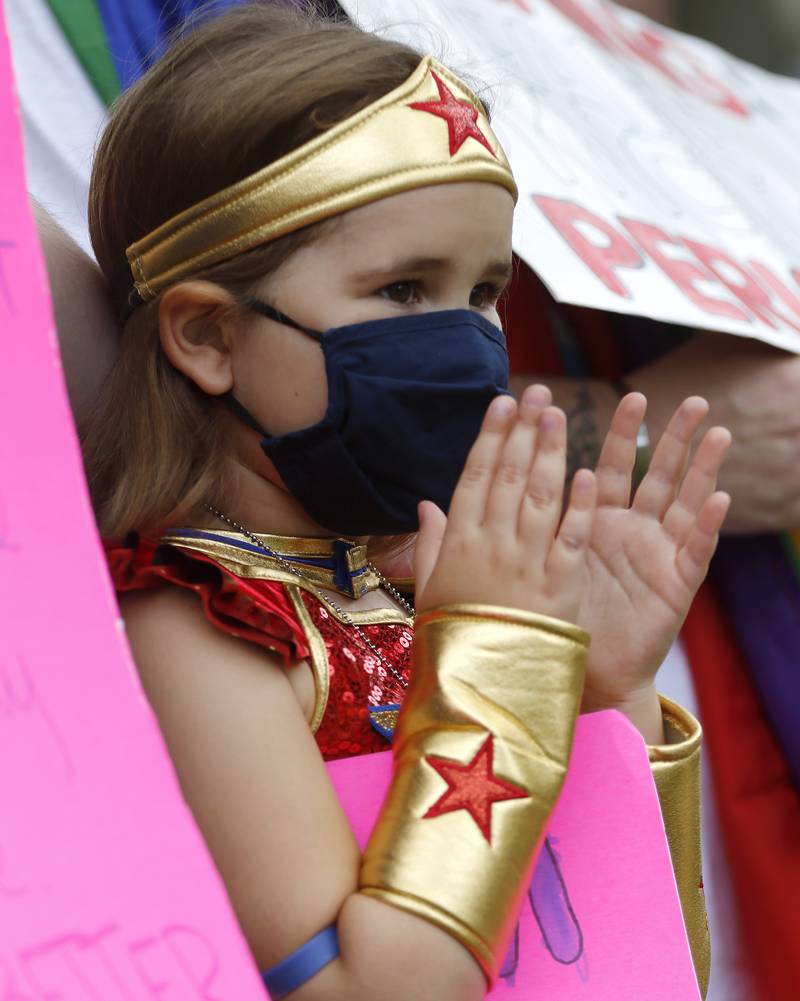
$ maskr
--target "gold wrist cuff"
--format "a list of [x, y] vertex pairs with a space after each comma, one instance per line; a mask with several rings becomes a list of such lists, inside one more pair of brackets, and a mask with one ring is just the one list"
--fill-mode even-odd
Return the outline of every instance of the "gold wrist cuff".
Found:
[[446, 930], [473, 954], [492, 983], [504, 958], [530, 874], [536, 848], [564, 781], [582, 692], [588, 635], [577, 627], [545, 616], [482, 605], [451, 605], [419, 615], [415, 628], [412, 682], [401, 711], [394, 739], [394, 778], [362, 860], [360, 891], [424, 918]]
[[668, 743], [648, 747], [648, 753], [659, 798], [683, 914], [701, 994], [705, 997], [710, 971], [710, 945], [704, 898], [700, 838], [700, 754], [702, 731], [700, 724], [691, 714], [676, 703], [662, 695], [660, 699]]

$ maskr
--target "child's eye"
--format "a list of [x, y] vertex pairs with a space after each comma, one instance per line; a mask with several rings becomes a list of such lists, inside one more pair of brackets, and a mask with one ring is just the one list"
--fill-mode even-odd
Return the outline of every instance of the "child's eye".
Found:
[[470, 305], [474, 308], [491, 308], [496, 304], [502, 293], [503, 289], [494, 283], [487, 282], [478, 285], [473, 288], [470, 296]]
[[410, 305], [419, 301], [419, 292], [418, 283], [413, 281], [398, 281], [386, 286], [379, 291], [379, 294], [395, 303], [406, 305]]

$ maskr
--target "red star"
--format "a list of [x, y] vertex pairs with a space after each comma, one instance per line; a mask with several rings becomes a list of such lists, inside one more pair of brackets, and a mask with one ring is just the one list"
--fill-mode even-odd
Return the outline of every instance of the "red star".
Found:
[[423, 819], [428, 819], [459, 810], [467, 810], [488, 842], [491, 844], [491, 808], [494, 803], [507, 800], [529, 798], [529, 792], [496, 776], [493, 772], [493, 736], [489, 735], [470, 763], [464, 764], [445, 758], [430, 755], [425, 759], [447, 784], [448, 788], [426, 813]]
[[412, 109], [427, 112], [445, 119], [448, 126], [451, 157], [459, 150], [468, 137], [472, 137], [482, 144], [492, 155], [497, 156], [486, 137], [477, 125], [478, 111], [470, 102], [458, 100], [436, 73], [431, 71], [439, 92], [440, 101], [417, 102], [409, 105]]

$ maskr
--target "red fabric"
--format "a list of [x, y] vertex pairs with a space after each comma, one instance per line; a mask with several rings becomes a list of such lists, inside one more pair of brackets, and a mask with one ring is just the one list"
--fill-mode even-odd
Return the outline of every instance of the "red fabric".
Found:
[[501, 315], [507, 339], [510, 368], [513, 373], [559, 374], [562, 369], [557, 345], [551, 328], [549, 310], [552, 301], [546, 289], [526, 264], [515, 257], [515, 270], [506, 295], [501, 303]]
[[170, 554], [166, 562], [158, 559], [158, 543], [142, 538], [131, 546], [106, 544], [106, 554], [115, 588], [120, 592], [149, 589], [171, 583], [195, 591], [202, 602], [206, 615], [213, 624], [224, 631], [259, 644], [279, 654], [286, 662], [306, 659], [310, 653], [307, 639], [297, 619], [291, 602], [283, 587], [266, 582], [242, 580], [230, 574], [208, 557], [194, 552], [191, 558], [162, 546], [161, 552]]
[[[405, 686], [389, 673], [379, 660], [363, 642], [354, 629], [336, 620], [312, 594], [303, 591], [303, 601], [325, 642], [329, 668], [330, 689], [327, 708], [321, 724], [315, 736], [321, 751], [326, 760], [386, 750], [388, 742], [370, 725], [367, 707], [401, 703], [405, 692]], [[370, 640], [407, 681], [409, 676], [412, 631], [402, 624], [385, 624], [360, 627]]]
[[614, 380], [620, 376], [622, 369], [619, 347], [609, 315], [597, 310], [569, 306], [565, 307], [588, 368], [593, 378], [609, 380]]
[[620, 353], [612, 324], [607, 314], [597, 310], [557, 305], [544, 285], [525, 263], [515, 257], [515, 271], [501, 309], [503, 323], [507, 338], [511, 373], [525, 373], [548, 376], [562, 375], [564, 370], [553, 326], [552, 318], [557, 310], [564, 310], [570, 327], [578, 342], [587, 368], [595, 378], [614, 379], [620, 375], [621, 367]]
[[[173, 585], [195, 591], [211, 624], [225, 632], [278, 653], [288, 665], [310, 658], [310, 645], [284, 584], [274, 582], [239, 578], [203, 554], [170, 548], [145, 539], [126, 545], [106, 545], [107, 558], [116, 590], [123, 592]], [[302, 600], [324, 642], [327, 655], [330, 687], [326, 710], [315, 737], [325, 760], [386, 750], [386, 740], [369, 724], [368, 706], [400, 703], [406, 687], [384, 667], [354, 629], [336, 620], [313, 594], [302, 591]], [[410, 669], [411, 630], [401, 623], [361, 626], [362, 631], [407, 682]]]
[[709, 757], [745, 945], [761, 992], [758, 1001], [795, 1001], [800, 981], [800, 902], [800, 803], [785, 760], [761, 710], [743, 658], [733, 640], [723, 612], [709, 584], [705, 584], [695, 600], [683, 631], [704, 729], [704, 750]]

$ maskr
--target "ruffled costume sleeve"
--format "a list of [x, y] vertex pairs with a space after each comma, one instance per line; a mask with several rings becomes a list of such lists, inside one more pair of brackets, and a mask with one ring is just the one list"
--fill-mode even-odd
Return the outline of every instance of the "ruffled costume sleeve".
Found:
[[261, 580], [249, 581], [235, 576], [202, 554], [194, 553], [190, 558], [150, 540], [132, 536], [120, 543], [105, 543], [106, 555], [115, 589], [121, 593], [155, 588], [168, 583], [194, 591], [201, 600], [205, 613], [211, 623], [229, 634], [257, 644], [278, 654], [288, 664], [310, 657], [309, 643], [286, 589], [281, 583]]

